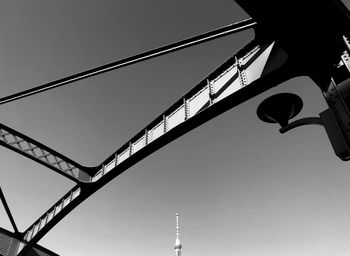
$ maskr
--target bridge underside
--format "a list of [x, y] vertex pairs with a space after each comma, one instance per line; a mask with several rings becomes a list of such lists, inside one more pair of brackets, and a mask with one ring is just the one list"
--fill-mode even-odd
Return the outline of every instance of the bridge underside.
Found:
[[[2, 228], [0, 228], [0, 256], [13, 256], [17, 255], [17, 251], [19, 244], [19, 240], [14, 237], [14, 234]], [[25, 255], [26, 256], [59, 256], [59, 255], [39, 245], [36, 245], [28, 251]]]
[[235, 0], [257, 23], [256, 36], [260, 38], [266, 38], [278, 42], [281, 46], [288, 54], [301, 75], [308, 75], [324, 90], [329, 86], [329, 74], [331, 73], [333, 66], [339, 59], [343, 47], [342, 36], [349, 34], [350, 22], [350, 15], [348, 10], [340, 0], [288, 0], [284, 1], [266, 0], [261, 1], [251, 0]]

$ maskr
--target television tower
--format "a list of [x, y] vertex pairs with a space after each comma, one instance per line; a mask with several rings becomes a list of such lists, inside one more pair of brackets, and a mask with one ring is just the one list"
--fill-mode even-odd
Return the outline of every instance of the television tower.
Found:
[[181, 256], [181, 250], [182, 246], [180, 241], [179, 232], [179, 213], [176, 213], [176, 233], [175, 248], [174, 246], [175, 250], [175, 256]]

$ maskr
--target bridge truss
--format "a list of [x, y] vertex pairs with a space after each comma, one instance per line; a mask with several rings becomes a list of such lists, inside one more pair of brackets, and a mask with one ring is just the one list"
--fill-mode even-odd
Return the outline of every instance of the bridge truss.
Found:
[[[222, 113], [291, 78], [302, 75], [309, 75], [326, 95], [329, 83], [339, 83], [350, 77], [350, 41], [347, 27], [350, 23], [348, 13], [339, 1], [326, 1], [325, 5], [320, 7], [320, 16], [329, 11], [334, 15], [340, 13], [342, 18], [334, 21], [340, 31], [315, 33], [316, 40], [332, 37], [324, 42], [333, 49], [324, 55], [322, 59], [308, 52], [313, 45], [298, 45], [294, 48], [290, 46], [289, 37], [282, 32], [271, 29], [273, 20], [262, 18], [268, 11], [269, 6], [273, 1], [266, 1], [260, 8], [265, 10], [257, 13], [256, 2], [243, 0], [238, 2], [254, 18], [246, 20], [166, 46], [98, 67], [21, 92], [0, 99], [0, 104], [4, 104], [74, 82], [107, 72], [165, 54], [247, 29], [254, 29], [256, 35], [254, 39], [201, 81], [192, 89], [120, 147], [98, 166], [92, 167], [83, 166], [43, 144], [3, 124], [0, 124], [0, 144], [5, 147], [46, 167], [73, 181], [77, 184], [54, 204], [23, 232], [19, 232], [1, 190], [1, 198], [10, 219], [15, 232], [7, 235], [15, 240], [8, 255], [29, 255], [40, 239], [46, 235], [55, 225], [89, 197], [113, 179], [143, 159], [162, 147]], [[309, 12], [311, 7], [317, 3], [313, 3], [304, 7], [305, 13]], [[300, 29], [299, 33], [304, 36], [305, 31]], [[287, 27], [296, 25], [285, 22]], [[279, 15], [273, 19], [283, 19]], [[299, 64], [301, 58], [304, 64]], [[319, 48], [325, 47], [322, 43]], [[293, 2], [292, 6], [298, 5]]]

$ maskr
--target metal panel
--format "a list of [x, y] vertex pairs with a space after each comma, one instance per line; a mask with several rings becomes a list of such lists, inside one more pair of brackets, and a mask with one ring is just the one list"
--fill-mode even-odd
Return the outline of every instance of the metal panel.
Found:
[[105, 173], [107, 173], [111, 170], [116, 166], [116, 161], [114, 158], [114, 160], [105, 166]]
[[274, 44], [271, 44], [254, 62], [254, 63], [250, 65], [245, 69], [245, 73], [247, 78], [247, 82], [250, 83], [251, 83], [260, 77], [262, 73], [268, 58], [270, 53], [272, 49]]
[[94, 176], [98, 179], [100, 179], [102, 177], [103, 173], [103, 169], [102, 169]]
[[220, 92], [220, 91], [224, 85], [226, 85], [229, 81], [237, 72], [237, 65], [233, 66], [225, 73], [224, 74], [213, 81], [211, 81], [213, 84], [214, 93], [216, 93]]
[[209, 95], [209, 86], [205, 86], [203, 89], [189, 100], [189, 109], [190, 117], [194, 116], [198, 112], [208, 103], [210, 98]]
[[41, 229], [45, 226], [46, 220], [47, 217], [46, 217], [40, 221], [40, 229]]
[[63, 204], [63, 208], [67, 206], [70, 202], [70, 197], [69, 197], [65, 199]]
[[19, 243], [18, 252], [22, 250], [25, 244], [21, 242]]
[[96, 173], [96, 175], [92, 178], [92, 182], [94, 182], [101, 178], [102, 176], [102, 168], [100, 171]]
[[237, 78], [217, 97], [215, 102], [217, 102], [225, 98], [235, 92], [241, 89], [241, 84], [238, 78]]
[[34, 228], [33, 233], [33, 237], [36, 235], [39, 230], [39, 223], [35, 225]]
[[47, 222], [48, 222], [53, 218], [54, 214], [54, 210], [53, 209], [50, 213], [49, 211], [48, 218]]
[[80, 193], [81, 189], [79, 187], [77, 190], [73, 192], [72, 196], [72, 200], [73, 200], [80, 195]]
[[120, 163], [126, 160], [130, 155], [130, 149], [128, 148], [122, 152], [119, 156], [119, 163]]
[[32, 229], [28, 231], [27, 240], [27, 241], [31, 240], [31, 239], [33, 235], [33, 229]]
[[169, 115], [168, 120], [168, 129], [170, 130], [179, 124], [185, 121], [185, 108], [183, 104], [181, 107], [180, 107], [171, 114]]
[[152, 141], [156, 140], [158, 138], [164, 134], [164, 121], [161, 121], [159, 124], [152, 129], [153, 134], [152, 135]]
[[26, 232], [23, 239], [26, 240], [27, 240], [28, 236], [28, 232]]
[[133, 153], [135, 153], [141, 149], [145, 146], [145, 135], [143, 136], [137, 141], [133, 144]]
[[62, 204], [58, 204], [60, 205], [56, 206], [55, 211], [55, 215], [57, 215], [62, 209]]

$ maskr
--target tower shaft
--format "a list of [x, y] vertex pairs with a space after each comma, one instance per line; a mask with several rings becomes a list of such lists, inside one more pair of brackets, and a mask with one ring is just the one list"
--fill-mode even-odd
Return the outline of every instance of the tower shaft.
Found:
[[175, 248], [174, 246], [175, 252], [175, 256], [181, 256], [181, 249], [182, 247], [179, 234], [179, 213], [176, 213], [176, 233]]

